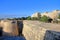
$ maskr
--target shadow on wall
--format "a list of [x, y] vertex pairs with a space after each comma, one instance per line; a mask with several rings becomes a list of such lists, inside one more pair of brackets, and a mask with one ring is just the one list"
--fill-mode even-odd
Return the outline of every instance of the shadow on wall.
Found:
[[18, 37], [19, 36], [23, 36], [25, 39], [26, 40], [26, 39], [22, 33], [23, 29], [23, 21], [20, 20], [18, 21], [17, 22], [19, 33]]
[[44, 40], [60, 40], [60, 32], [53, 31], [47, 30], [44, 37]]
[[2, 36], [3, 30], [2, 26], [1, 28], [0, 26], [0, 36]]
[[19, 36], [22, 35], [23, 27], [23, 21], [17, 21], [18, 28], [19, 32]]

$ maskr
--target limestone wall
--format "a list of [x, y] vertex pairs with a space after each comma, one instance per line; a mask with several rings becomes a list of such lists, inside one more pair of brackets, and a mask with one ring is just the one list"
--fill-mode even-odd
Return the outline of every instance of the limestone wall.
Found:
[[[58, 28], [56, 28], [56, 27], [59, 27], [57, 25], [51, 24], [48, 23], [46, 24], [46, 23], [40, 23], [38, 21], [25, 21], [23, 23], [24, 24], [24, 27], [23, 27], [23, 34], [24, 34], [24, 36], [26, 38], [26, 40], [60, 40], [60, 32], [56, 31], [55, 30], [58, 30]], [[46, 26], [48, 26], [47, 28]], [[44, 27], [45, 26], [45, 27]], [[55, 27], [54, 27], [55, 26]], [[60, 27], [60, 26], [59, 26]], [[55, 28], [56, 28], [56, 29]], [[51, 29], [51, 30], [50, 30]], [[55, 30], [54, 29], [55, 29]]]
[[[26, 40], [60, 40], [60, 25], [58, 24], [49, 23], [45, 23], [37, 21], [26, 21], [28, 20], [22, 21], [18, 21], [10, 20], [12, 21], [7, 20], [6, 21], [2, 21], [0, 22], [0, 26], [4, 27], [3, 28], [3, 36], [18, 36], [19, 34], [19, 32], [23, 34], [22, 36], [24, 36]], [[18, 33], [18, 26], [20, 28]], [[21, 30], [21, 28], [22, 28], [22, 29]]]
[[12, 19], [12, 21], [6, 20], [2, 20], [1, 22], [1, 26], [3, 29], [3, 36], [18, 36], [18, 32], [17, 21], [13, 21]]
[[31, 24], [24, 23], [23, 33], [26, 39], [27, 40], [43, 40], [45, 35], [46, 29], [45, 29], [41, 27], [37, 28], [38, 26], [31, 25]]

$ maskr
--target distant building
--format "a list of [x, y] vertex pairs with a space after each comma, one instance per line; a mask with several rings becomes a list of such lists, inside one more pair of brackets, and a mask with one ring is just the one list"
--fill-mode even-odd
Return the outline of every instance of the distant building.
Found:
[[48, 17], [49, 17], [54, 20], [57, 19], [58, 19], [59, 13], [60, 15], [60, 10], [55, 10], [51, 12], [49, 12], [41, 13], [37, 12], [30, 17], [39, 17], [39, 15], [41, 16], [45, 16], [44, 15]]
[[37, 17], [37, 18], [41, 16], [40, 12], [38, 12], [34, 13], [31, 17]]
[[44, 15], [48, 17], [49, 15], [49, 13], [47, 12], [43, 12], [45, 13], [41, 13], [41, 16], [45, 16]]

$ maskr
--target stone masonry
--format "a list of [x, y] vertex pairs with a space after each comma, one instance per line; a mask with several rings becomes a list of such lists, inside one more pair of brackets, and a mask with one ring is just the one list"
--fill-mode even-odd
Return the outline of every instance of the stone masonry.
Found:
[[[18, 21], [18, 24], [17, 24], [17, 20], [2, 20], [2, 21], [0, 21], [0, 27], [2, 27], [3, 28], [3, 36], [18, 36], [19, 35], [19, 33], [22, 33], [25, 39], [27, 40], [60, 40], [60, 24], [53, 24], [53, 23], [43, 23], [43, 22], [39, 22], [39, 21], [31, 21], [31, 20], [28, 21], [28, 20], [24, 20], [24, 21]], [[18, 30], [19, 27], [21, 28]], [[19, 24], [19, 25], [18, 25]], [[21, 29], [22, 28], [22, 29]]]
[[23, 24], [24, 24], [23, 31], [24, 36], [26, 39], [27, 40], [60, 40], [60, 25], [58, 24], [46, 23], [41, 22], [37, 21], [24, 21]]
[[0, 24], [0, 28], [1, 26], [3, 31], [2, 35], [5, 36], [18, 36], [18, 30], [17, 21], [13, 20], [1, 20]]

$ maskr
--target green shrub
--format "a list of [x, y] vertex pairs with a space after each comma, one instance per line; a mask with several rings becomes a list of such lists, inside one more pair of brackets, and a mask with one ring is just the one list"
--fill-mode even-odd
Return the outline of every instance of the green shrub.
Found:
[[59, 13], [58, 19], [60, 19], [60, 15]]
[[31, 17], [29, 16], [25, 19], [30, 20], [31, 20]]
[[38, 18], [36, 17], [32, 17], [31, 20], [38, 20]]
[[48, 22], [49, 17], [48, 19], [48, 17], [44, 15], [44, 17], [43, 15], [40, 19], [40, 21], [47, 22]]

